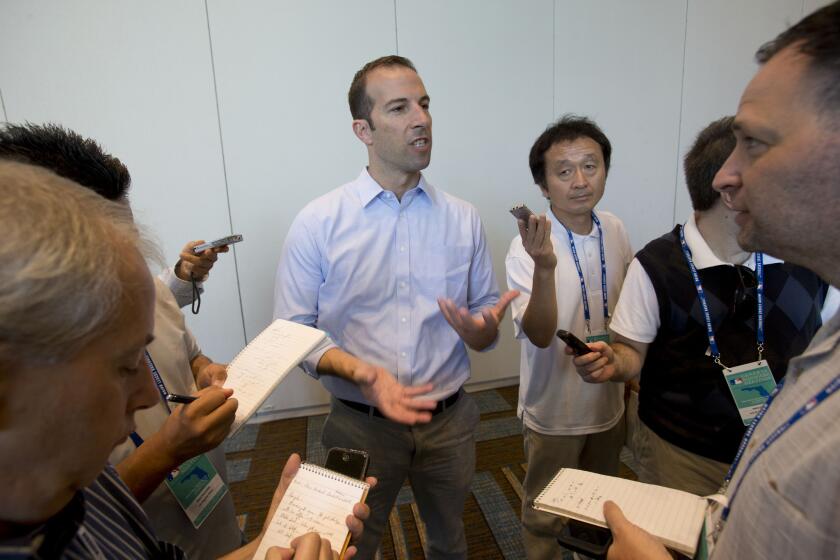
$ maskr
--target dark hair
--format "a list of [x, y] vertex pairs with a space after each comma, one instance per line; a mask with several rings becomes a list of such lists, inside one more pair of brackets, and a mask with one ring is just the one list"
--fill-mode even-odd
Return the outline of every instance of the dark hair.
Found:
[[545, 153], [555, 144], [565, 142], [571, 142], [580, 138], [589, 138], [600, 145], [607, 174], [609, 170], [611, 154], [611, 143], [598, 125], [588, 118], [567, 114], [546, 129], [537, 139], [531, 149], [529, 156], [529, 164], [534, 182], [545, 189]]
[[416, 68], [410, 60], [404, 57], [396, 55], [388, 55], [374, 60], [367, 63], [359, 70], [355, 74], [348, 93], [348, 100], [351, 114], [354, 120], [359, 119], [366, 120], [369, 124], [371, 129], [375, 129], [371, 117], [371, 111], [373, 107], [373, 101], [367, 93], [366, 88], [366, 82], [368, 74], [375, 69], [380, 67], [397, 66], [401, 66], [410, 69], [416, 73]]
[[0, 131], [0, 159], [12, 160], [47, 168], [58, 175], [76, 182], [109, 200], [117, 200], [126, 198], [131, 181], [129, 172], [119, 159], [108, 154], [94, 140], [85, 138], [74, 132], [55, 124], [38, 125], [27, 123], [23, 125], [7, 124]]
[[713, 189], [712, 184], [714, 178], [735, 147], [736, 141], [732, 128], [734, 117], [727, 116], [711, 123], [700, 132], [684, 158], [684, 170], [686, 182], [694, 211], [705, 211], [712, 207], [721, 195]]
[[783, 32], [774, 39], [760, 47], [756, 54], [757, 61], [763, 65], [782, 50], [793, 45], [796, 50], [810, 58], [808, 72], [816, 86], [813, 91], [818, 105], [821, 109], [840, 111], [840, 1], [836, 1], [814, 12]]

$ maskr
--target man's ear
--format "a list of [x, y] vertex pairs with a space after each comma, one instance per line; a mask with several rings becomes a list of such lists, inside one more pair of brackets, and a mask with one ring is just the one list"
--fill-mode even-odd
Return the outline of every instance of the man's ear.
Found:
[[370, 124], [364, 119], [357, 119], [352, 121], [352, 126], [354, 133], [364, 144], [369, 145], [373, 143]]

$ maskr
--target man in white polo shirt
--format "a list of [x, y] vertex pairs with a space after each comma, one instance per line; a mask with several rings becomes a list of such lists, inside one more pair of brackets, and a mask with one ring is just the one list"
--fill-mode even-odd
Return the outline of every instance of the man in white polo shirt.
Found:
[[559, 518], [532, 509], [533, 501], [560, 468], [579, 468], [612, 475], [618, 474], [620, 448], [624, 440], [624, 415], [623, 388], [616, 385], [597, 386], [583, 382], [575, 371], [571, 357], [564, 353], [565, 344], [554, 335], [559, 327], [589, 341], [605, 339], [610, 313], [615, 306], [632, 252], [624, 225], [613, 213], [593, 210], [603, 195], [612, 151], [610, 141], [597, 125], [586, 117], [566, 116], [546, 129], [535, 141], [528, 160], [535, 182], [549, 201], [550, 212], [519, 222], [520, 235], [512, 240], [506, 260], [508, 287], [521, 292], [511, 305], [515, 331], [522, 344], [518, 412], [522, 420], [527, 471], [523, 485], [525, 493], [522, 508], [523, 538], [529, 559], [553, 558], [562, 554], [555, 535], [563, 528]]

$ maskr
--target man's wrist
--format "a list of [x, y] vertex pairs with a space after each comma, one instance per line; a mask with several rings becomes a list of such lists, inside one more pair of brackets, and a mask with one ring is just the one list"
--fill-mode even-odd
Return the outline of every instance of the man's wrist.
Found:
[[549, 279], [549, 278], [553, 279], [556, 266], [556, 262], [549, 266], [543, 263], [539, 264], [535, 262], [534, 275], [542, 278]]
[[365, 367], [368, 364], [357, 358], [353, 357], [349, 367], [349, 375], [352, 382], [357, 385], [371, 385], [376, 379], [376, 371], [367, 371], [363, 372], [363, 370], [373, 370], [373, 368]]
[[160, 430], [148, 438], [144, 444], [144, 448], [146, 445], [148, 451], [153, 451], [154, 455], [158, 457], [158, 466], [163, 470], [171, 471], [179, 466], [185, 459], [181, 459], [177, 454], [179, 447], [176, 442], [172, 441], [164, 435], [164, 430]]
[[182, 266], [183, 260], [179, 258], [174, 267], [174, 273], [177, 278], [183, 281], [188, 281], [189, 279], [182, 270]]

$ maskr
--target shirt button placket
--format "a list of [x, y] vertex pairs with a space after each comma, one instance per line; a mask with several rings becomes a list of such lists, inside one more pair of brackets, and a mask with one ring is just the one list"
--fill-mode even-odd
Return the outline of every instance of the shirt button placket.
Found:
[[397, 229], [397, 276], [396, 280], [397, 290], [397, 348], [398, 352], [396, 377], [401, 384], [409, 385], [411, 381], [411, 374], [409, 364], [409, 356], [411, 345], [411, 338], [410, 277], [410, 263], [411, 255], [408, 222], [405, 209], [400, 207]]

